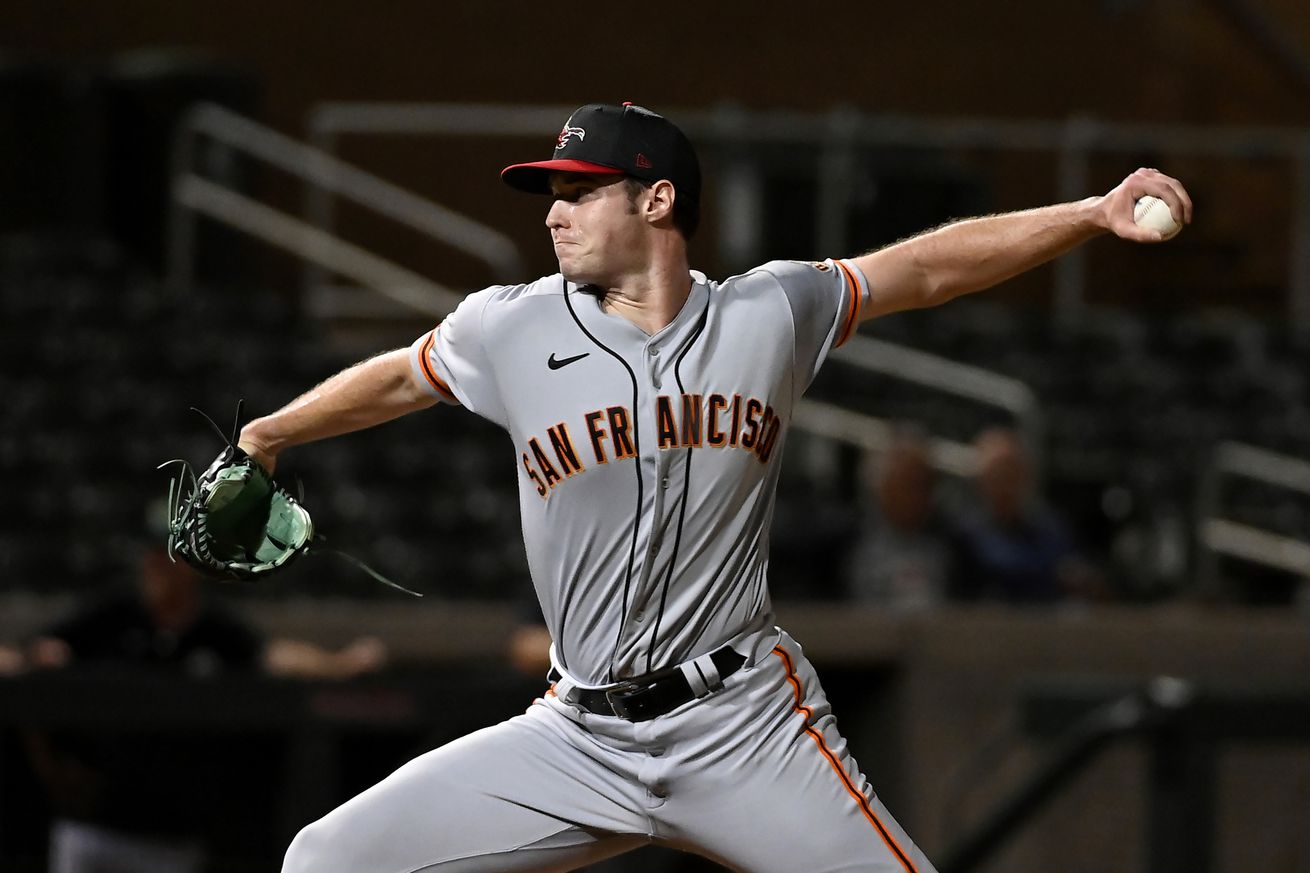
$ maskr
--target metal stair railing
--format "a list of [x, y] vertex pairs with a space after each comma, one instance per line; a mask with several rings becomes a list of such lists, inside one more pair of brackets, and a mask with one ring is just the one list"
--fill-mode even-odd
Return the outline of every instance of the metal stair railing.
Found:
[[[1310, 344], [1310, 129], [1292, 128], [1110, 123], [1078, 116], [1064, 121], [1018, 121], [970, 118], [935, 119], [866, 114], [844, 107], [823, 114], [794, 111], [749, 111], [731, 105], [711, 109], [669, 112], [696, 141], [732, 149], [767, 144], [809, 146], [816, 165], [815, 220], [817, 245], [826, 255], [853, 250], [860, 242], [849, 238], [845, 212], [857, 187], [854, 175], [858, 148], [897, 147], [927, 150], [966, 149], [1045, 153], [1055, 156], [1055, 183], [1059, 198], [1073, 200], [1087, 196], [1093, 156], [1103, 154], [1134, 156], [1144, 153], [1285, 161], [1293, 212], [1287, 263], [1288, 319], [1298, 339]], [[319, 103], [307, 117], [308, 140], [331, 153], [342, 135], [544, 137], [576, 107], [566, 106], [352, 102]], [[751, 214], [759, 214], [761, 180], [741, 161], [725, 166], [718, 199], [725, 233], [721, 244], [733, 251], [751, 248]], [[1086, 304], [1086, 251], [1078, 248], [1054, 262], [1054, 312], [1060, 327], [1075, 327]]]
[[[907, 381], [980, 404], [1000, 408], [1011, 414], [1029, 449], [1034, 480], [1039, 485], [1043, 481], [1045, 421], [1037, 396], [1025, 382], [998, 373], [893, 343], [856, 334], [842, 347], [832, 353], [832, 358], [864, 370]], [[962, 476], [971, 475], [974, 470], [972, 449], [962, 454], [939, 444], [932, 454], [939, 469]]]
[[[893, 445], [895, 426], [886, 419], [849, 410], [821, 401], [802, 399], [795, 409], [794, 425], [808, 433], [879, 455]], [[970, 445], [943, 438], [931, 437], [927, 440], [928, 460], [935, 469], [960, 477], [970, 477], [976, 470], [975, 451]]]
[[1223, 518], [1221, 514], [1222, 484], [1225, 477], [1242, 477], [1303, 494], [1310, 494], [1310, 462], [1237, 441], [1223, 441], [1216, 446], [1210, 462], [1201, 475], [1197, 504], [1198, 592], [1210, 598], [1221, 596], [1218, 559], [1225, 555], [1310, 578], [1310, 542]]
[[[1236, 685], [1201, 684], [1177, 677], [1161, 675], [1122, 687], [1113, 680], [1090, 683], [1077, 679], [1047, 681], [1026, 692], [1021, 701], [1023, 735], [1049, 741], [1025, 777], [968, 827], [942, 853], [937, 867], [943, 873], [972, 873], [989, 865], [999, 853], [1107, 749], [1126, 740], [1138, 740], [1145, 754], [1144, 858], [1141, 869], [1159, 873], [1210, 873], [1218, 868], [1220, 774], [1218, 765], [1228, 746], [1255, 742], [1304, 743], [1310, 736], [1310, 700], [1303, 687], [1276, 687], [1248, 680]], [[988, 771], [996, 773], [1005, 761], [998, 758], [985, 763]], [[960, 792], [979, 786], [979, 774], [970, 774], [974, 786], [960, 785]]]
[[279, 168], [318, 189], [329, 190], [452, 247], [486, 264], [497, 279], [508, 282], [522, 274], [522, 262], [516, 244], [506, 235], [323, 152], [215, 104], [198, 104], [187, 113], [175, 133], [172, 154], [172, 193], [167, 245], [168, 284], [175, 292], [189, 289], [194, 281], [195, 215], [203, 214], [292, 253], [305, 260], [348, 277], [406, 307], [428, 312], [428, 300], [442, 313], [453, 310], [463, 295], [350, 243], [337, 236], [199, 174], [195, 167], [200, 141], [205, 138]]

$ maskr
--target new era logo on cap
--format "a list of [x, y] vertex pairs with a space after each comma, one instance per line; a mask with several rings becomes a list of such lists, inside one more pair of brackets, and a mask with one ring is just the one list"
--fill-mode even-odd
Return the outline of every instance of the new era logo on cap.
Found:
[[532, 193], [550, 194], [549, 180], [551, 172], [568, 172], [590, 174], [622, 174], [650, 183], [668, 179], [673, 184], [678, 196], [691, 203], [699, 203], [701, 182], [699, 163], [694, 148], [680, 129], [663, 117], [643, 107], [633, 105], [589, 104], [574, 112], [556, 138], [553, 157], [548, 160], [511, 165], [501, 172], [502, 179], [512, 187]]

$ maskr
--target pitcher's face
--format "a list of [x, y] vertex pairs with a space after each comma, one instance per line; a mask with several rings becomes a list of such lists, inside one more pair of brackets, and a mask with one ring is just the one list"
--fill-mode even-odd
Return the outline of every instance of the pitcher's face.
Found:
[[559, 173], [552, 176], [551, 187], [554, 200], [546, 220], [561, 272], [568, 281], [605, 287], [617, 286], [621, 277], [640, 270], [645, 263], [649, 226], [639, 213], [621, 175], [590, 175]]

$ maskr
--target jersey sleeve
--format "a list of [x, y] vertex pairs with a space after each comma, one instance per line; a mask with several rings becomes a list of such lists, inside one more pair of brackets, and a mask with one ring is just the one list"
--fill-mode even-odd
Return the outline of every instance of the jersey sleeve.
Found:
[[858, 267], [848, 261], [828, 259], [820, 262], [776, 261], [763, 266], [780, 285], [791, 309], [795, 335], [794, 365], [798, 388], [801, 392], [810, 384], [831, 350], [841, 346], [853, 336], [859, 324], [861, 311], [868, 305], [870, 292], [867, 281]]
[[417, 382], [444, 403], [462, 406], [504, 427], [506, 418], [484, 331], [484, 311], [492, 289], [487, 289], [468, 296], [446, 319], [414, 342], [410, 348], [410, 363]]

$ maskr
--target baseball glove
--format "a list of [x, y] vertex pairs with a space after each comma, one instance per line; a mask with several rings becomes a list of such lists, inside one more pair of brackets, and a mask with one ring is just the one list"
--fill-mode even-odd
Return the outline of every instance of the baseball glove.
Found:
[[210, 576], [235, 580], [246, 580], [279, 570], [307, 551], [315, 535], [310, 514], [268, 475], [264, 469], [241, 449], [230, 443], [197, 479], [186, 466], [183, 475], [169, 484], [169, 553]]
[[[181, 473], [170, 481], [168, 501], [168, 553], [175, 560], [179, 558], [207, 576], [231, 581], [258, 579], [284, 568], [324, 540], [316, 534], [311, 516], [299, 500], [283, 489], [261, 465], [236, 445], [236, 425], [231, 437], [224, 436], [212, 419], [200, 413], [226, 442], [226, 447], [198, 478], [185, 460], [177, 459], [159, 466], [181, 465]], [[350, 555], [332, 549], [377, 580], [411, 594], [419, 595], [385, 578]], [[237, 418], [239, 423], [241, 407], [238, 403]]]

